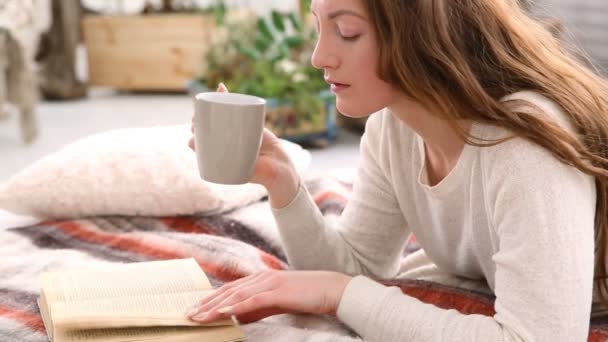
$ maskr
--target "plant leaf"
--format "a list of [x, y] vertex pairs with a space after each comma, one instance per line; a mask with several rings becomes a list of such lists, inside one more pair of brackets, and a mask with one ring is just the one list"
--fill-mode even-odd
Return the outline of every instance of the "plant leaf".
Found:
[[258, 51], [262, 53], [267, 51], [271, 45], [273, 43], [272, 42], [268, 40], [263, 36], [259, 36], [256, 38], [255, 45], [255, 46]]
[[283, 15], [276, 10], [271, 11], [271, 16], [274, 27], [280, 32], [285, 32], [285, 27]]
[[267, 39], [270, 41], [275, 41], [274, 36], [270, 27], [269, 23], [263, 18], [259, 18], [257, 22], [258, 31]]
[[303, 23], [299, 15], [298, 15], [294, 13], [289, 13], [288, 15], [288, 19], [289, 19], [292, 25], [297, 31], [301, 31], [303, 28]]
[[245, 47], [241, 46], [240, 48], [239, 46], [239, 52], [243, 55], [250, 59], [255, 61], [260, 60], [262, 56], [261, 56], [260, 52], [254, 49], [249, 47]]
[[284, 38], [284, 41], [287, 46], [292, 49], [296, 49], [302, 46], [305, 42], [304, 38], [303, 38], [299, 36], [292, 36]]
[[224, 23], [227, 11], [226, 5], [225, 5], [224, 1], [219, 1], [214, 7], [213, 14], [215, 18], [216, 24], [221, 27]]
[[279, 52], [283, 58], [289, 58], [291, 53], [291, 51], [288, 45], [286, 44], [280, 44], [279, 47]]

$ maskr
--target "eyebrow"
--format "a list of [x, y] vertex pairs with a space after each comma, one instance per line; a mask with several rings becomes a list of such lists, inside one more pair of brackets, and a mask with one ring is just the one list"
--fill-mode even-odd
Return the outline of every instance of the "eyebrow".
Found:
[[[329, 19], [334, 19], [341, 16], [346, 15], [351, 15], [359, 18], [363, 20], [367, 21], [366, 17], [354, 11], [345, 9], [341, 9], [343, 10], [338, 10], [330, 13], [328, 16]], [[313, 15], [317, 16], [315, 12], [313, 11], [312, 10]]]

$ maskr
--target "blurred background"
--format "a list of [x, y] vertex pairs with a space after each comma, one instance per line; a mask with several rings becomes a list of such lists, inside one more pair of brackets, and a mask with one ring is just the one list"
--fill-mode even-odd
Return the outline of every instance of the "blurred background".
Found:
[[[199, 0], [0, 0], [0, 182], [37, 160], [74, 141], [92, 134], [118, 128], [189, 124], [193, 112], [192, 95], [215, 87], [219, 81], [226, 83], [230, 90], [257, 95], [268, 99], [267, 127], [283, 138], [300, 144], [312, 152], [312, 169], [321, 170], [357, 166], [359, 139], [365, 120], [348, 120], [336, 112], [334, 98], [328, 91], [321, 72], [311, 67], [309, 61], [315, 38], [308, 11], [309, 0]], [[568, 41], [580, 47], [600, 70], [608, 65], [608, 0], [538, 0], [526, 3], [534, 15], [540, 17]]]

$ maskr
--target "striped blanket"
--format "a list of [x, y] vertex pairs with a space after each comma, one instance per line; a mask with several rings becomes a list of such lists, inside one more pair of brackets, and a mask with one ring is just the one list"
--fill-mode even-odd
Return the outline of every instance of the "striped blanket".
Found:
[[[41, 342], [47, 339], [36, 302], [39, 291], [38, 276], [42, 271], [76, 268], [85, 268], [95, 264], [119, 263], [194, 257], [206, 273], [214, 286], [266, 269], [284, 269], [288, 267], [268, 202], [264, 200], [226, 213], [213, 216], [162, 217], [97, 217], [73, 220], [45, 222], [32, 226], [0, 231], [0, 341]], [[359, 340], [349, 329], [332, 317], [304, 315], [281, 315], [243, 326], [249, 341], [335, 341], [346, 342]], [[404, 293], [445, 308], [453, 308], [467, 314], [494, 315], [492, 295], [421, 280], [393, 280], [384, 282], [388, 285], [399, 286]], [[351, 191], [350, 184], [330, 175], [307, 180], [307, 186], [313, 195], [317, 204], [328, 220], [335, 220], [342, 211]], [[592, 328], [589, 341], [608, 341], [608, 327], [596, 323]], [[413, 239], [406, 253], [411, 252], [417, 248]]]

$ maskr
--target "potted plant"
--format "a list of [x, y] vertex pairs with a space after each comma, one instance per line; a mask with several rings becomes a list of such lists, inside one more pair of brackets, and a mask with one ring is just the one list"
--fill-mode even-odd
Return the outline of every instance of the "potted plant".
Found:
[[272, 11], [269, 17], [256, 17], [252, 15], [235, 16], [234, 20], [226, 19], [224, 26], [216, 31], [216, 36], [206, 57], [208, 70], [192, 83], [192, 91], [199, 91], [215, 88], [219, 82], [224, 82], [231, 91], [259, 96], [267, 99], [267, 111], [266, 126], [279, 136], [295, 142], [328, 142], [336, 137], [336, 117], [335, 100], [323, 78], [323, 72], [312, 67], [310, 60], [315, 45], [316, 33], [310, 25], [306, 25], [298, 12], [283, 13]]
[[[218, 17], [222, 17], [226, 7], [221, 0], [209, 7], [201, 8], [191, 1], [164, 0], [159, 7], [154, 7], [150, 1], [140, 1], [140, 7], [136, 7], [129, 12], [126, 9], [127, 1], [98, 1], [104, 6], [88, 12], [82, 19], [83, 37], [87, 52], [90, 84], [95, 85], [108, 86], [122, 90], [161, 91], [186, 91], [188, 81], [207, 69], [203, 57], [209, 49], [212, 35], [217, 25]], [[128, 5], [133, 5], [137, 2], [129, 1]]]

